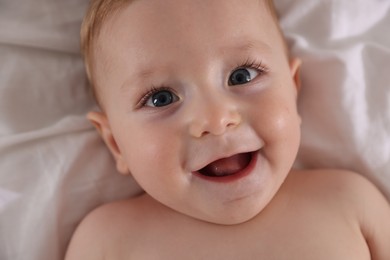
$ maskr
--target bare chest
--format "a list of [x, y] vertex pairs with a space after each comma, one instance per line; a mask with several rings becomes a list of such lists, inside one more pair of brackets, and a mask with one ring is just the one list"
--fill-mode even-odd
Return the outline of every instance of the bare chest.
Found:
[[272, 219], [262, 219], [234, 226], [218, 226], [206, 223], [202, 225], [182, 222], [165, 222], [165, 226], [156, 226], [150, 230], [155, 230], [138, 236], [137, 245], [131, 246], [133, 250], [127, 250], [124, 244], [116, 251], [114, 259], [225, 259], [254, 259], [281, 260], [285, 259], [292, 260], [296, 259], [303, 260], [308, 259], [313, 260], [343, 259], [370, 260], [370, 253], [364, 239], [359, 230], [353, 223], [339, 219], [332, 219], [331, 215], [315, 214], [302, 216], [292, 213], [291, 215], [282, 217], [278, 216]]

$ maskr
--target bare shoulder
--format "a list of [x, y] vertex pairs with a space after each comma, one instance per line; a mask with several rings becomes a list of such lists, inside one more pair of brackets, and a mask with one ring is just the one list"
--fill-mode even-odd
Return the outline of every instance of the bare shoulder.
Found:
[[313, 195], [325, 196], [326, 198], [333, 199], [335, 198], [348, 200], [349, 203], [358, 202], [358, 206], [360, 207], [364, 201], [376, 201], [378, 200], [382, 203], [387, 203], [384, 197], [375, 185], [371, 183], [368, 179], [360, 174], [351, 171], [332, 169], [318, 169], [314, 170], [301, 170], [292, 172], [289, 182], [294, 186], [299, 186], [305, 192], [309, 192]]
[[390, 248], [388, 244], [390, 240], [390, 207], [389, 203], [384, 196], [376, 186], [366, 178], [359, 174], [350, 171], [340, 170], [315, 170], [299, 171], [293, 172], [288, 182], [294, 192], [317, 202], [330, 206], [333, 210], [345, 212], [349, 218], [355, 218], [350, 221], [357, 221], [361, 231], [371, 251], [372, 259], [390, 259]]
[[133, 237], [127, 234], [136, 233], [142, 228], [142, 210], [137, 199], [129, 199], [106, 204], [99, 207], [90, 212], [81, 222], [74, 233], [69, 245], [65, 258], [66, 260], [87, 259], [104, 259], [107, 254], [115, 248], [115, 241], [122, 241], [124, 237], [130, 246], [132, 243], [131, 238]]

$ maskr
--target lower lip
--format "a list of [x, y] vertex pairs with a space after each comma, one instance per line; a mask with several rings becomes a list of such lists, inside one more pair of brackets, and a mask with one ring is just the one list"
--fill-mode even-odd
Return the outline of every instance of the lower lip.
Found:
[[258, 157], [258, 151], [251, 153], [251, 159], [249, 163], [245, 168], [238, 172], [234, 174], [226, 176], [218, 177], [204, 176], [206, 175], [201, 174], [198, 172], [193, 172], [193, 174], [200, 178], [201, 178], [208, 181], [220, 183], [227, 183], [236, 181], [250, 174], [253, 170], [257, 163]]

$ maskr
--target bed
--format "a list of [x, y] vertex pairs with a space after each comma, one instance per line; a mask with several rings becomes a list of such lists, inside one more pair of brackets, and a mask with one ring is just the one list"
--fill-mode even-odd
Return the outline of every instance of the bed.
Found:
[[[82, 17], [87, 5], [88, 0], [0, 0], [0, 260], [55, 260], [63, 259], [66, 248], [73, 231], [86, 213], [104, 203], [143, 192], [131, 177], [124, 177], [116, 173], [112, 158], [92, 126], [85, 118], [86, 112], [94, 108], [95, 104], [89, 91], [79, 49], [78, 33]], [[298, 105], [303, 120], [301, 147], [295, 167], [314, 168], [340, 168], [353, 170], [365, 176], [378, 186], [385, 196], [390, 199], [390, 1], [382, 0], [299, 0], [274, 0], [280, 14], [282, 26], [292, 53], [304, 60], [301, 73], [302, 85]]]

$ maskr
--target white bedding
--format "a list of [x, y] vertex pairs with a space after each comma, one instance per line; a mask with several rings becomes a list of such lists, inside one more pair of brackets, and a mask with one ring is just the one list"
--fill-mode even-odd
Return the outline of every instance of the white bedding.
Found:
[[[86, 80], [78, 48], [78, 33], [81, 20], [88, 0], [0, 0], [0, 260], [55, 260], [63, 258], [66, 246], [75, 227], [82, 217], [93, 208], [105, 202], [139, 193], [139, 188], [131, 178], [117, 175], [111, 158], [97, 134], [85, 118], [85, 113], [95, 106], [86, 87]], [[303, 136], [297, 167], [334, 167], [354, 170], [368, 177], [390, 198], [390, 1], [382, 0], [275, 0], [282, 24], [293, 53], [303, 59], [302, 76], [302, 88], [299, 99], [299, 107], [303, 120], [302, 130]]]

